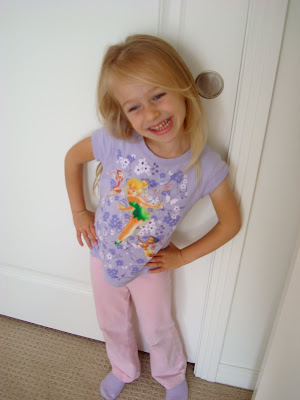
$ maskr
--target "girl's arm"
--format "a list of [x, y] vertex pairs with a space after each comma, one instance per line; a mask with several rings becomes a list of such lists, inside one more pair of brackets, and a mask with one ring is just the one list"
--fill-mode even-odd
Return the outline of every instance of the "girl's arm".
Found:
[[155, 273], [160, 272], [165, 270], [178, 268], [208, 254], [209, 253], [217, 249], [234, 237], [240, 229], [241, 225], [241, 218], [238, 204], [226, 178], [210, 195], [214, 207], [219, 220], [217, 224], [202, 238], [181, 250], [179, 249], [172, 243], [165, 249], [160, 250], [147, 265], [149, 267], [158, 269], [149, 272]]
[[73, 146], [67, 153], [65, 159], [65, 177], [66, 185], [73, 217], [74, 224], [76, 229], [77, 237], [79, 243], [82, 247], [83, 244], [81, 236], [82, 234], [89, 248], [92, 249], [91, 241], [97, 245], [97, 237], [94, 225], [94, 213], [86, 210], [86, 207], [83, 190], [83, 165], [88, 162], [94, 159], [92, 147], [91, 137], [88, 137]]

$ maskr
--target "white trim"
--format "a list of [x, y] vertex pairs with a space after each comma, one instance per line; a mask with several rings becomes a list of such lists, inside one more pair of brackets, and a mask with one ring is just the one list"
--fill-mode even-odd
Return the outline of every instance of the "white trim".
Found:
[[219, 364], [219, 367], [216, 379], [216, 382], [223, 384], [230, 385], [232, 386], [250, 390], [254, 390], [257, 379], [258, 379], [259, 371], [257, 370], [250, 369], [234, 366], [233, 365]]
[[[13, 266], [5, 264], [0, 264], [0, 313], [4, 315], [22, 320], [29, 321], [33, 323], [73, 334], [104, 341], [103, 336], [98, 326], [94, 304], [93, 294], [90, 285], [68, 279], [62, 278], [20, 267]], [[73, 313], [78, 313], [78, 318], [70, 317]], [[27, 299], [23, 302], [21, 299]]]
[[159, 0], [159, 11], [157, 35], [167, 40], [178, 50], [180, 39], [182, 34], [182, 30], [185, 18], [185, 9], [186, 1], [182, 0]]
[[212, 259], [211, 276], [207, 295], [206, 304], [199, 341], [199, 347], [195, 369], [195, 375], [209, 381], [216, 381], [228, 319], [245, 238], [254, 195], [259, 166], [271, 103], [285, 22], [288, 0], [250, 0], [248, 17], [240, 78], [229, 152], [230, 178], [237, 196], [241, 204], [243, 220], [243, 227], [235, 239], [217, 251]]

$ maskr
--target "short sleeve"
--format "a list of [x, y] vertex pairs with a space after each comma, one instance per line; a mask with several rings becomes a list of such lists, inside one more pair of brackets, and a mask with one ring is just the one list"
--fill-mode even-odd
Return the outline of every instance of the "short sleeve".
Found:
[[201, 158], [201, 181], [199, 191], [200, 189], [200, 196], [201, 198], [213, 192], [219, 185], [228, 175], [229, 169], [226, 163], [222, 161], [219, 154], [212, 150], [207, 146], [205, 146]]
[[105, 163], [105, 161], [109, 156], [111, 153], [111, 145], [112, 139], [108, 132], [103, 128], [101, 128], [92, 133], [92, 147], [94, 156], [97, 161], [102, 161], [100, 162]]

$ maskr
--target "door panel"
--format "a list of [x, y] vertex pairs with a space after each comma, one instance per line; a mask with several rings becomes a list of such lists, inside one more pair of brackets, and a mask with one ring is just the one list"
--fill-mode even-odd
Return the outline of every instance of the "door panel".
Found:
[[[221, 74], [224, 80], [224, 89], [220, 96], [211, 100], [202, 99], [209, 121], [209, 133], [208, 144], [220, 153], [223, 159], [226, 160], [233, 117], [246, 23], [248, 7], [248, 1], [233, 0], [229, 1], [216, 0], [208, 2], [204, 0], [189, 0], [184, 2], [180, 22], [180, 34], [178, 40], [178, 49], [188, 64], [195, 78], [203, 70], [214, 70]], [[208, 255], [175, 272], [174, 287], [174, 298], [176, 314], [184, 340], [189, 360], [194, 363], [205, 302], [205, 298], [209, 280], [212, 255]], [[206, 233], [216, 224], [217, 220], [210, 198], [208, 196], [196, 204], [179, 226], [173, 236], [174, 243], [180, 247], [183, 247], [198, 239]]]

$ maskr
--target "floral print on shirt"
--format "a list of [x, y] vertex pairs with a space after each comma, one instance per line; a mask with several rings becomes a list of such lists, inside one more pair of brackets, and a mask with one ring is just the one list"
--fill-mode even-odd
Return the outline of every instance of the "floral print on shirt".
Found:
[[[139, 158], [134, 154], [123, 154], [119, 148], [116, 155], [116, 167], [114, 171], [103, 170], [101, 181], [101, 185], [108, 189], [102, 194], [96, 218], [96, 230], [99, 240], [96, 249], [102, 261], [106, 272], [112, 279], [122, 281], [129, 280], [140, 271], [153, 255], [161, 249], [164, 244], [169, 242], [170, 238], [181, 218], [188, 194], [188, 177], [182, 170], [161, 168], [156, 162], [150, 161], [145, 158]], [[131, 202], [133, 189], [135, 182], [140, 187], [134, 191], [137, 201]]]

